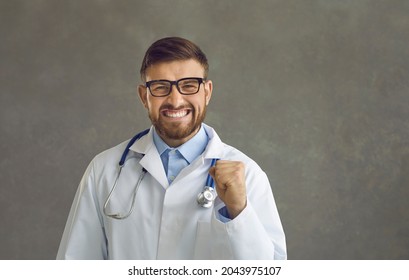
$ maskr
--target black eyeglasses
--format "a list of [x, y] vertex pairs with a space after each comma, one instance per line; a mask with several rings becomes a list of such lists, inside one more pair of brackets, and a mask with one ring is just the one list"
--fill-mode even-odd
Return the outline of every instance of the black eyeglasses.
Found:
[[183, 78], [175, 81], [163, 80], [154, 80], [146, 82], [146, 86], [149, 90], [152, 95], [156, 97], [161, 97], [168, 96], [171, 92], [173, 84], [175, 85], [180, 93], [184, 95], [192, 95], [198, 93], [201, 84], [205, 82], [205, 79], [201, 78], [193, 77]]

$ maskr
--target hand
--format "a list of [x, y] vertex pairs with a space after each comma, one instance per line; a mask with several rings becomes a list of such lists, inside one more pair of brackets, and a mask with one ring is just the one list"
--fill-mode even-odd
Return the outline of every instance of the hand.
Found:
[[215, 165], [209, 169], [209, 173], [213, 178], [215, 182], [216, 186], [216, 190], [219, 197], [224, 203], [226, 206], [229, 214], [232, 219], [239, 215], [246, 206], [247, 200], [246, 192], [245, 175], [245, 167], [244, 163], [237, 161], [218, 160]]

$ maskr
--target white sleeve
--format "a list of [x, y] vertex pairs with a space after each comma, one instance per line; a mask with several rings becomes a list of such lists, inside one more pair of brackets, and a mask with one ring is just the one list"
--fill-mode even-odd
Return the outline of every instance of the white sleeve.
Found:
[[225, 204], [219, 203], [215, 209], [211, 224], [212, 239], [214, 244], [214, 249], [212, 253], [219, 254], [219, 258], [248, 259], [287, 259], [285, 236], [269, 182], [265, 172], [251, 172], [246, 175], [247, 193], [247, 206], [236, 218], [227, 222], [220, 215], [219, 211]]
[[102, 217], [100, 210], [99, 205], [95, 191], [95, 184], [93, 162], [88, 167], [81, 181], [75, 196], [68, 218], [57, 255], [57, 259], [90, 259], [94, 260], [107, 258], [107, 249]]

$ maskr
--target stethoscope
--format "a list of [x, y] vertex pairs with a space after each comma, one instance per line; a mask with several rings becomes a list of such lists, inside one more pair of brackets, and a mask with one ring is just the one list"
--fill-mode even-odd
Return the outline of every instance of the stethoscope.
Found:
[[[125, 219], [131, 215], [134, 209], [136, 196], [139, 187], [147, 171], [144, 167], [139, 177], [132, 195], [132, 201], [131, 206], [128, 212], [124, 215], [120, 213], [107, 213], [107, 206], [112, 196], [115, 189], [116, 189], [118, 180], [121, 174], [122, 168], [124, 167], [127, 155], [128, 155], [130, 148], [136, 141], [148, 133], [150, 129], [147, 129], [135, 135], [128, 143], [123, 153], [119, 162], [119, 169], [115, 180], [112, 188], [108, 195], [103, 207], [103, 212], [105, 216], [116, 219]], [[217, 195], [214, 186], [214, 181], [212, 177], [208, 173], [205, 186], [203, 190], [198, 194], [197, 199], [197, 203], [201, 206], [205, 208], [210, 208]], [[212, 159], [211, 166], [214, 166], [217, 160], [218, 159]]]

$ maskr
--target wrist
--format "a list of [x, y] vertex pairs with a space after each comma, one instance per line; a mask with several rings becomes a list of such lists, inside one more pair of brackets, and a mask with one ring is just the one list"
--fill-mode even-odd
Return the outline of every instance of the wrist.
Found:
[[233, 219], [237, 217], [246, 207], [247, 205], [247, 201], [246, 201], [241, 205], [231, 206], [227, 206], [226, 204], [227, 211], [229, 215], [230, 218]]

